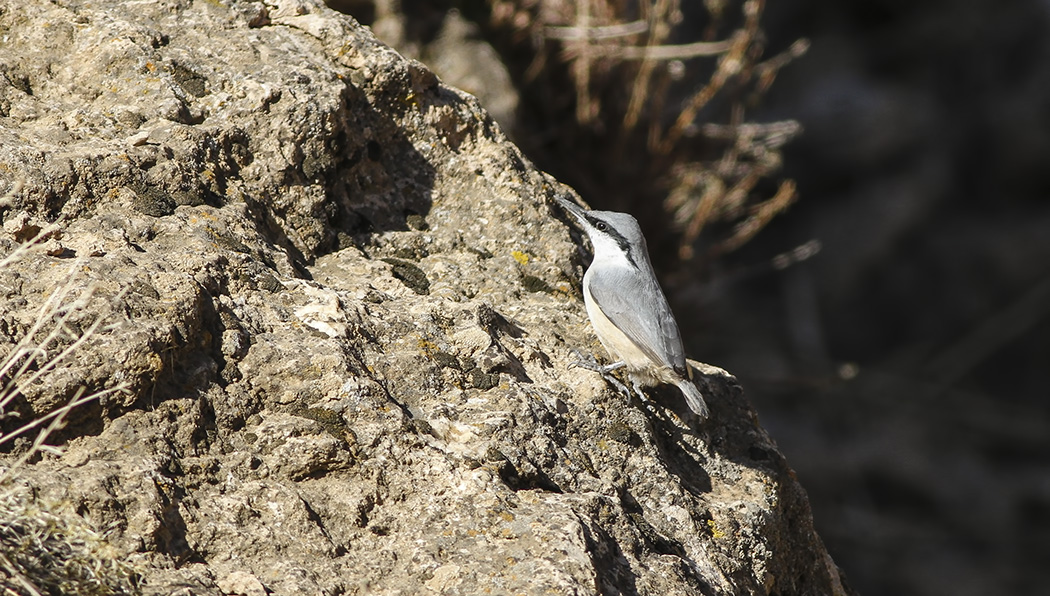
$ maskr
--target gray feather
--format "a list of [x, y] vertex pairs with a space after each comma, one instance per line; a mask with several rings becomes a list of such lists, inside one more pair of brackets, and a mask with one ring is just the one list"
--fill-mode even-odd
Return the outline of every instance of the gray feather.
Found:
[[677, 384], [685, 399], [690, 410], [696, 414], [701, 420], [706, 419], [709, 415], [709, 409], [702, 395], [690, 379], [686, 378], [677, 383]]
[[589, 276], [589, 287], [592, 298], [614, 325], [626, 334], [655, 364], [672, 367], [681, 374], [685, 374], [685, 358], [679, 330], [667, 301], [656, 280], [647, 255], [635, 255], [638, 266], [636, 270], [625, 268], [605, 268]]

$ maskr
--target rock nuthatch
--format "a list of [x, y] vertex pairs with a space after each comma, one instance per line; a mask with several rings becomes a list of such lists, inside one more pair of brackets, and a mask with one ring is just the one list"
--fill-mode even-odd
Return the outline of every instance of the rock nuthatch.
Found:
[[679, 330], [667, 300], [659, 285], [649, 259], [645, 240], [635, 218], [625, 213], [585, 210], [562, 197], [557, 201], [579, 221], [593, 245], [594, 257], [583, 278], [583, 294], [587, 312], [598, 339], [617, 361], [607, 366], [581, 364], [603, 374], [604, 378], [623, 388], [621, 384], [607, 373], [624, 367], [638, 395], [645, 400], [640, 388], [671, 383], [680, 389], [690, 409], [702, 420], [708, 416], [709, 410], [701, 394], [692, 381], [692, 370], [686, 362]]

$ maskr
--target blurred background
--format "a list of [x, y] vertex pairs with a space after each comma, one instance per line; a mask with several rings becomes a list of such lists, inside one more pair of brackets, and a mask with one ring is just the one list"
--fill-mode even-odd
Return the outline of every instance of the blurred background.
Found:
[[330, 5], [371, 26], [381, 39], [433, 68], [446, 82], [475, 94], [535, 164], [575, 188], [594, 208], [630, 211], [642, 220], [654, 262], [679, 318], [689, 355], [736, 374], [810, 496], [817, 528], [852, 586], [862, 595], [1046, 594], [1050, 580], [1050, 160], [1050, 3], [1043, 0], [836, 1], [830, 0], [658, 0], [641, 4], [623, 0], [330, 0]]

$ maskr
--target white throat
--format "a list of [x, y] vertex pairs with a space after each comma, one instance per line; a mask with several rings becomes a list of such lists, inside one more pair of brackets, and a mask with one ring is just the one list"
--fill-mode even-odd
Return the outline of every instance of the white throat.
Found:
[[603, 235], [595, 235], [590, 237], [592, 243], [594, 256], [591, 267], [632, 267], [631, 262], [618, 243], [613, 239]]

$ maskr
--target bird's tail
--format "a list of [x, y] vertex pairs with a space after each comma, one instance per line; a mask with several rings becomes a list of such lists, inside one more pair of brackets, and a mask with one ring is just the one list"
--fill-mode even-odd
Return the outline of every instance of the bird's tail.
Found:
[[706, 419], [709, 415], [709, 409], [701, 393], [690, 379], [684, 378], [676, 383], [677, 386], [681, 391], [689, 407], [697, 416], [701, 420]]

